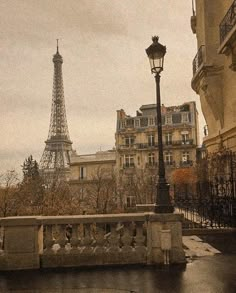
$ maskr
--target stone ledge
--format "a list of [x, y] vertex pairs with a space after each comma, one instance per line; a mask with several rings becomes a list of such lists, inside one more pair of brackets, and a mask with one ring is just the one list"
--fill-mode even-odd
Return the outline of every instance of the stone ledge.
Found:
[[182, 214], [175, 214], [169, 213], [167, 214], [163, 213], [161, 214], [149, 213], [149, 221], [152, 222], [161, 222], [159, 223], [168, 222], [182, 222], [184, 218], [184, 215]]

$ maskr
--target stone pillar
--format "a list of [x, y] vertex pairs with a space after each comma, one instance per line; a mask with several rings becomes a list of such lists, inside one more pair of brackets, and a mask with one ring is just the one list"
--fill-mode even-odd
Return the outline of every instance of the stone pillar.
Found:
[[[168, 244], [168, 248], [170, 259], [170, 264], [179, 263], [186, 263], [185, 254], [183, 249], [182, 238], [182, 226], [183, 214], [160, 214], [150, 213], [148, 219], [149, 217], [148, 223], [148, 252], [149, 250], [148, 259], [148, 264], [164, 264], [164, 252], [163, 248]], [[169, 230], [170, 235], [164, 235]]]
[[40, 263], [39, 254], [43, 244], [42, 241], [43, 230], [41, 226], [35, 217], [10, 217], [1, 219], [1, 224], [4, 230], [4, 245], [3, 250], [4, 266], [0, 270], [34, 269], [40, 268]]

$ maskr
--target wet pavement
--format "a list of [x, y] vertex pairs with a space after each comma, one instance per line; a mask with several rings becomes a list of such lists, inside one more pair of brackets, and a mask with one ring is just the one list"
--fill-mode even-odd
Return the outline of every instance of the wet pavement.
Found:
[[214, 246], [214, 249], [221, 250], [221, 253], [214, 254], [207, 256], [188, 258], [189, 262], [185, 267], [181, 266], [161, 267], [142, 267], [138, 266], [82, 269], [81, 268], [53, 270], [2, 272], [0, 274], [0, 292], [31, 293], [53, 293], [58, 292], [73, 293], [77, 292], [86, 293], [123, 293], [127, 292], [150, 293], [169, 292], [178, 293], [232, 293], [236, 293], [236, 263], [235, 244], [236, 240], [235, 235], [198, 236]]

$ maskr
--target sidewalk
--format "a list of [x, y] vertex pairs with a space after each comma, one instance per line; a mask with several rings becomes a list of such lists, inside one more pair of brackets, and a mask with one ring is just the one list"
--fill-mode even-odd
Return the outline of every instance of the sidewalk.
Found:
[[131, 266], [101, 268], [75, 269], [71, 268], [58, 270], [20, 271], [0, 273], [0, 293], [6, 293], [10, 292], [17, 293], [85, 293], [128, 293], [126, 292], [148, 293], [236, 293], [236, 253], [234, 253], [236, 246], [234, 235], [227, 234], [219, 237], [216, 235], [204, 238], [194, 236], [184, 237], [184, 243], [189, 262], [185, 268], [178, 266], [151, 267]]

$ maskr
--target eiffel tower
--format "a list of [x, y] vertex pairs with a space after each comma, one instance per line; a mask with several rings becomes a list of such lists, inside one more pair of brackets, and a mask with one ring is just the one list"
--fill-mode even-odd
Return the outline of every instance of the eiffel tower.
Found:
[[62, 69], [63, 57], [59, 54], [58, 39], [57, 41], [57, 51], [53, 58], [54, 67], [53, 90], [52, 100], [51, 115], [50, 124], [48, 137], [45, 143], [46, 145], [42, 156], [40, 161], [39, 168], [44, 179], [50, 184], [54, 179], [66, 180], [69, 174], [70, 155], [72, 151], [72, 143], [69, 137], [69, 133], [67, 124], [65, 103], [64, 94], [62, 73]]

